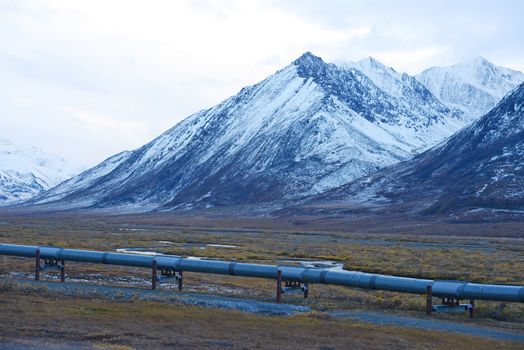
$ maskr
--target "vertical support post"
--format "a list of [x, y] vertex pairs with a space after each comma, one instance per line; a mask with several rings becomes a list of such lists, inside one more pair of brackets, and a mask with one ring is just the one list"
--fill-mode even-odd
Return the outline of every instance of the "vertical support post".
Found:
[[63, 260], [61, 260], [60, 274], [61, 282], [65, 282], [65, 261]]
[[37, 249], [35, 255], [35, 280], [38, 281], [40, 280], [40, 267], [41, 269], [40, 262], [40, 249]]
[[307, 299], [309, 294], [309, 287], [308, 283], [304, 283], [304, 299]]
[[432, 287], [433, 286], [429, 285], [427, 286], [427, 290], [426, 309], [426, 313], [427, 315], [431, 315], [432, 313]]
[[152, 290], [156, 290], [157, 284], [157, 261], [155, 260], [153, 260], [152, 265]]
[[281, 303], [282, 293], [282, 271], [278, 269], [277, 274], [276, 301], [277, 303]]
[[178, 285], [178, 290], [181, 291], [182, 291], [183, 287], [183, 271], [181, 271], [179, 272]]
[[469, 314], [469, 318], [471, 318], [471, 319], [475, 318], [475, 301], [474, 299], [470, 299], [471, 309], [470, 307]]

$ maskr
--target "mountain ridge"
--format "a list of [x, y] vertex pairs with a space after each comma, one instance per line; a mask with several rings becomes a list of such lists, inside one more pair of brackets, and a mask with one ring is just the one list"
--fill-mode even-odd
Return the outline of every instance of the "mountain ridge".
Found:
[[119, 208], [123, 210], [138, 211], [187, 209], [293, 200], [306, 196], [322, 193], [397, 162], [405, 160], [445, 139], [465, 124], [460, 115], [443, 104], [428, 90], [414, 78], [394, 71], [391, 78], [402, 87], [395, 96], [379, 86], [368, 76], [354, 67], [331, 64], [308, 52], [274, 74], [254, 85], [243, 88], [239, 93], [210, 108], [193, 114], [150, 142], [134, 151], [119, 154], [57, 187], [29, 201], [27, 205], [51, 206], [55, 208]]

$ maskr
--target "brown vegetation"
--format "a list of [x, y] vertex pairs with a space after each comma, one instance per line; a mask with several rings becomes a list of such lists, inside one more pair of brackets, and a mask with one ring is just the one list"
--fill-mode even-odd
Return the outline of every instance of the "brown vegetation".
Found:
[[419, 349], [519, 349], [521, 344], [496, 341], [467, 336], [393, 327], [379, 327], [353, 321], [335, 320], [325, 317], [320, 312], [291, 317], [274, 317], [255, 315], [234, 311], [137, 301], [129, 302], [63, 297], [46, 293], [45, 289], [17, 290], [3, 288], [0, 292], [0, 341], [8, 343], [14, 339], [39, 339], [43, 344], [47, 342], [59, 346], [61, 342], [79, 342], [99, 348], [119, 349], [140, 348], [188, 348], [289, 349], [301, 348], [306, 349], [402, 349], [406, 348]]
[[[185, 256], [201, 256], [242, 261], [274, 263], [282, 259], [331, 260], [343, 262], [346, 268], [371, 272], [438, 279], [460, 279], [484, 283], [524, 284], [524, 245], [522, 239], [476, 236], [419, 235], [328, 231], [282, 228], [251, 228], [239, 221], [237, 227], [220, 221], [177, 218], [147, 215], [134, 217], [128, 216], [0, 216], [0, 242], [102, 250], [108, 251], [124, 247], [137, 247]], [[179, 305], [169, 306], [138, 301], [124, 304], [101, 300], [83, 300], [37, 295], [6, 290], [1, 291], [2, 320], [0, 336], [11, 339], [27, 336], [33, 338], [45, 337], [48, 331], [71, 341], [86, 341], [96, 344], [148, 347], [216, 347], [253, 348], [259, 344], [263, 348], [294, 348], [295, 340], [307, 348], [360, 348], [417, 348], [486, 348], [511, 346], [504, 343], [412, 330], [370, 326], [354, 322], [326, 319], [322, 316], [324, 311], [339, 309], [387, 309], [395, 312], [420, 314], [424, 309], [424, 300], [421, 296], [320, 285], [312, 285], [309, 300], [286, 295], [284, 301], [309, 305], [316, 311], [307, 316], [284, 318], [265, 317], [221, 310], [207, 310]], [[274, 281], [235, 277], [189, 273], [185, 275], [185, 290], [226, 295], [248, 295], [254, 299], [273, 300]], [[109, 284], [129, 284], [127, 277], [136, 277], [132, 282], [144, 288], [149, 288], [150, 270], [102, 265], [68, 263], [66, 269], [68, 277]], [[524, 305], [478, 301], [478, 323], [520, 329], [524, 328]], [[29, 259], [0, 256], [0, 275], [7, 276], [12, 272], [32, 274], [33, 262]], [[438, 318], [466, 321], [465, 315], [434, 315]], [[230, 249], [206, 246], [215, 243], [237, 246]], [[50, 311], [61, 306], [61, 314]], [[17, 318], [15, 322], [7, 323], [9, 318]], [[24, 310], [17, 316], [16, 309]]]

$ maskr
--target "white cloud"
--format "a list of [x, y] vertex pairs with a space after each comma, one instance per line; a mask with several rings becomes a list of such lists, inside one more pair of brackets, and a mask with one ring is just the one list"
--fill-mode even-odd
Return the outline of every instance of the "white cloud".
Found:
[[80, 122], [84, 127], [89, 129], [93, 133], [103, 137], [111, 137], [117, 134], [122, 138], [127, 138], [136, 141], [141, 141], [140, 135], [147, 126], [143, 122], [133, 121], [122, 121], [116, 120], [108, 116], [100, 115], [92, 112], [74, 108], [72, 107], [64, 107], [63, 109], [66, 114], [70, 116], [75, 120]]

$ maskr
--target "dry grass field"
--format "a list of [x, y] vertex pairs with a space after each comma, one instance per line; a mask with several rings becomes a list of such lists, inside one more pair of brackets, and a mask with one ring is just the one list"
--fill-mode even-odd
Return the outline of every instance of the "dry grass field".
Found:
[[58, 348], [68, 344], [80, 344], [100, 349], [163, 348], [192, 349], [196, 348], [281, 349], [406, 349], [520, 349], [522, 344], [489, 340], [476, 337], [385, 326], [377, 326], [351, 321], [334, 320], [324, 317], [320, 312], [290, 317], [277, 317], [254, 315], [236, 311], [204, 308], [194, 306], [166, 305], [161, 303], [135, 301], [131, 302], [111, 301], [96, 298], [58, 297], [41, 289], [30, 290], [2, 288], [0, 292], [0, 341], [6, 344], [22, 339], [31, 344], [34, 339], [43, 347]]
[[[380, 310], [408, 315], [422, 313], [425, 305], [422, 296], [321, 285], [312, 285], [309, 299], [305, 300], [295, 296], [284, 296], [285, 302], [310, 306], [314, 311], [303, 315], [290, 317], [274, 317], [248, 314], [230, 310], [212, 309], [183, 305], [169, 305], [138, 300], [131, 302], [52, 295], [44, 290], [28, 290], [4, 286], [0, 293], [1, 314], [0, 337], [4, 340], [52, 338], [103, 347], [163, 348], [177, 346], [183, 348], [357, 348], [464, 348], [521, 348], [522, 344], [503, 342], [472, 337], [411, 329], [371, 325], [354, 321], [332, 319], [322, 315], [331, 310]], [[460, 279], [484, 283], [503, 283], [524, 285], [524, 241], [518, 237], [475, 236], [471, 235], [415, 234], [355, 232], [271, 227], [254, 228], [252, 223], [235, 226], [230, 222], [176, 218], [157, 216], [17, 216], [0, 214], [0, 242], [39, 245], [47, 245], [110, 251], [120, 248], [139, 248], [172, 254], [268, 263], [291, 259], [340, 261], [346, 268], [371, 272], [438, 279]], [[184, 282], [186, 291], [231, 296], [245, 296], [258, 300], [273, 300], [275, 286], [273, 281], [237, 277], [187, 273]], [[111, 285], [128, 285], [149, 288], [150, 270], [101, 265], [68, 263], [66, 271], [68, 279]], [[476, 324], [524, 332], [524, 305], [479, 301]], [[30, 259], [0, 257], [0, 274], [4, 279], [31, 278], [33, 263]], [[434, 319], [470, 322], [463, 314], [455, 315], [435, 314]]]

